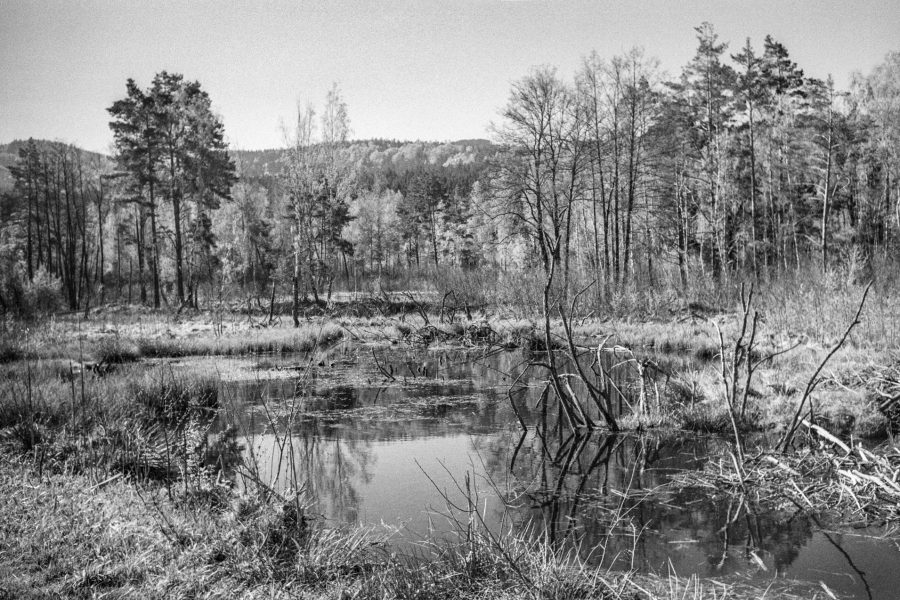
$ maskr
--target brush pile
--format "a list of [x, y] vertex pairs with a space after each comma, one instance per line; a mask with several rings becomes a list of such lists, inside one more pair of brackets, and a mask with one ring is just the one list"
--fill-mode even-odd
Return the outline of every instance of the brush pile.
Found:
[[875, 397], [881, 412], [887, 416], [896, 428], [900, 423], [900, 360], [893, 364], [876, 369], [867, 382], [867, 387]]
[[839, 519], [858, 525], [880, 525], [900, 522], [900, 450], [897, 446], [885, 447], [878, 451], [867, 450], [861, 444], [847, 444], [823, 428], [804, 419], [803, 424], [812, 443], [802, 450], [789, 454], [763, 453], [756, 456], [749, 456], [742, 465], [733, 454], [706, 465], [705, 470], [683, 472], [673, 479], [674, 485], [707, 488], [715, 496], [740, 494], [748, 501], [774, 508], [799, 509], [815, 513], [831, 513]]
[[845, 374], [837, 383], [840, 387], [862, 388], [866, 390], [868, 395], [876, 404], [881, 413], [888, 417], [896, 431], [900, 426], [900, 356], [896, 356], [888, 365], [872, 365], [860, 370]]

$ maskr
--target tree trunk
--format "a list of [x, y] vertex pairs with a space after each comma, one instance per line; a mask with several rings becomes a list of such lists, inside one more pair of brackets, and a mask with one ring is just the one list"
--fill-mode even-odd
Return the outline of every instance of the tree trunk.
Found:
[[826, 140], [826, 160], [825, 177], [823, 195], [823, 206], [821, 222], [821, 237], [822, 269], [823, 273], [827, 271], [827, 260], [828, 248], [827, 229], [830, 206], [832, 161], [833, 129], [833, 111], [829, 110], [829, 115], [828, 132]]
[[176, 291], [179, 304], [183, 304], [185, 300], [184, 295], [183, 256], [183, 244], [181, 224], [181, 199], [176, 195], [172, 200], [173, 206], [174, 229], [175, 235], [174, 243], [175, 247], [176, 285]]
[[300, 275], [300, 260], [297, 236], [298, 234], [295, 230], [294, 241], [294, 260], [292, 282], [292, 319], [295, 328], [299, 327], [299, 297]]
[[160, 293], [159, 270], [159, 249], [156, 218], [156, 207], [154, 193], [154, 186], [151, 178], [149, 189], [149, 200], [151, 227], [151, 246], [152, 252], [151, 261], [151, 265], [153, 280], [153, 307], [157, 309], [160, 308]]
[[755, 140], [752, 98], [748, 98], [749, 120], [750, 165], [751, 187], [750, 191], [751, 203], [751, 249], [752, 265], [754, 277], [759, 277], [757, 258], [757, 231], [756, 227], [757, 221], [756, 190]]

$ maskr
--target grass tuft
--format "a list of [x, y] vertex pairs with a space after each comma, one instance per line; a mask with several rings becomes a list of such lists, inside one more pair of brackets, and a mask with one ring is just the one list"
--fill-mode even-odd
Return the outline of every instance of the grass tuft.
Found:
[[135, 362], [141, 358], [141, 352], [139, 346], [132, 340], [118, 336], [102, 338], [96, 345], [94, 352], [97, 361], [102, 364], [113, 365]]

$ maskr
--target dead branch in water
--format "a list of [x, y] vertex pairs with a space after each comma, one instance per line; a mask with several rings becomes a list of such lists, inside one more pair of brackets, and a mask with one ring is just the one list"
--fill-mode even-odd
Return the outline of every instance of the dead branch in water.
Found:
[[379, 371], [385, 378], [386, 380], [395, 381], [397, 380], [393, 373], [393, 366], [389, 364], [390, 370], [386, 369], [380, 362], [376, 354], [374, 349], [372, 349], [372, 354], [375, 364]]
[[673, 485], [707, 489], [714, 494], [738, 494], [755, 502], [778, 505], [786, 503], [811, 511], [831, 510], [843, 519], [861, 519], [863, 523], [900, 523], [900, 452], [895, 448], [884, 448], [880, 451], [867, 450], [860, 444], [844, 443], [829, 431], [804, 419], [799, 423], [808, 429], [812, 437], [819, 440], [819, 447], [790, 454], [766, 453], [747, 459], [739, 470], [734, 461], [726, 457], [710, 462], [700, 471], [686, 471], [673, 477]]

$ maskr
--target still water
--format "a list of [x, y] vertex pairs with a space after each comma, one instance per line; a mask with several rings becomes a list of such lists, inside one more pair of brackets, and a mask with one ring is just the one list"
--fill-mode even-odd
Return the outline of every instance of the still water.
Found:
[[[667, 486], [672, 475], [728, 456], [728, 440], [694, 434], [571, 435], [541, 399], [544, 377], [521, 351], [476, 352], [450, 349], [422, 351], [342, 345], [325, 354], [245, 360], [216, 359], [215, 369], [226, 376], [222, 423], [236, 423], [245, 462], [262, 481], [285, 494], [300, 488], [313, 503], [311, 510], [331, 525], [365, 524], [383, 527], [393, 544], [412, 546], [428, 535], [433, 538], [468, 521], [467, 507], [476, 506], [488, 527], [539, 536], [596, 564], [650, 572], [766, 582], [778, 577], [823, 584], [847, 598], [895, 598], [900, 590], [900, 545], [878, 531], [843, 528], [796, 510], [765, 510], [726, 498], [713, 498], [708, 491]], [[622, 410], [635, 401], [638, 373], [630, 362], [613, 357], [608, 365], [622, 394], [617, 403]], [[523, 435], [513, 404], [530, 429]], [[657, 382], [652, 393], [667, 394], [663, 383]]]

